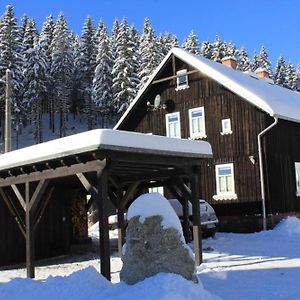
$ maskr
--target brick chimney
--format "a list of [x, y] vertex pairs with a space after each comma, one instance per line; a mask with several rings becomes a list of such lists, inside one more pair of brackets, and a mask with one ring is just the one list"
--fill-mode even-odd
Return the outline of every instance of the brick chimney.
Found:
[[267, 69], [259, 67], [259, 68], [255, 70], [256, 75], [261, 78], [269, 78], [269, 73]]
[[236, 69], [237, 67], [237, 61], [235, 57], [233, 56], [227, 56], [225, 57], [221, 60], [222, 64], [227, 66], [228, 67], [233, 68], [231, 69]]

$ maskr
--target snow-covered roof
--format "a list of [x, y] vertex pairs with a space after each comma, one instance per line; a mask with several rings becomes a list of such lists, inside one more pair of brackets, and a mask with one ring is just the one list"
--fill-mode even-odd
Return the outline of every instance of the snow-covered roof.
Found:
[[4, 170], [47, 161], [54, 159], [58, 159], [82, 153], [99, 150], [113, 150], [137, 153], [144, 153], [165, 155], [200, 158], [213, 156], [210, 144], [204, 141], [200, 143], [197, 141], [178, 139], [146, 134], [108, 129], [96, 129], [43, 143], [13, 151], [0, 155], [0, 170]]
[[272, 116], [296, 122], [300, 122], [300, 93], [273, 84], [267, 80], [257, 78], [257, 76], [251, 76], [242, 72], [228, 67], [203, 57], [192, 54], [180, 48], [172, 48], [165, 58], [153, 73], [143, 88], [139, 92], [124, 114], [114, 128], [118, 129], [138, 102], [141, 97], [162, 68], [166, 63], [170, 57], [172, 55], [192, 66], [203, 74], [218, 82], [231, 91]]

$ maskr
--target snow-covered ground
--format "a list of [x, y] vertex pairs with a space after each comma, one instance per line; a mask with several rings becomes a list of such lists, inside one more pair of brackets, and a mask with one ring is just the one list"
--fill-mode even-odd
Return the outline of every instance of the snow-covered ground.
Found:
[[[111, 259], [113, 284], [106, 281], [94, 268], [99, 269], [99, 260], [96, 254], [88, 254], [61, 260], [59, 264], [53, 264], [36, 268], [37, 280], [24, 279], [26, 270], [19, 269], [0, 271], [0, 299], [14, 300], [19, 299], [115, 299], [216, 299], [220, 298], [229, 300], [241, 299], [245, 300], [266, 299], [300, 299], [300, 220], [296, 218], [288, 218], [271, 231], [249, 234], [217, 233], [216, 238], [204, 240], [203, 244], [204, 252], [204, 262], [198, 269], [198, 275], [202, 285], [197, 285], [173, 274], [160, 274], [132, 286], [120, 283], [118, 274], [122, 264], [116, 253]], [[95, 240], [97, 237], [97, 229], [92, 227], [91, 234]], [[116, 237], [117, 231], [111, 231], [111, 239]]]

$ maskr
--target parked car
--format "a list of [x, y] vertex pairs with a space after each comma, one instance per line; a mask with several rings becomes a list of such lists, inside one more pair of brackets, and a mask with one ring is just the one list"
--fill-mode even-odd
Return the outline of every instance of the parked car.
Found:
[[[206, 202], [207, 201], [200, 199], [200, 209], [201, 225], [202, 233], [204, 237], [213, 237], [217, 231], [219, 222], [214, 210], [211, 205]], [[183, 215], [182, 206], [177, 199], [168, 199], [171, 205], [175, 211], [181, 221], [183, 220]], [[117, 228], [117, 215], [111, 215], [108, 220], [110, 229], [112, 230]], [[192, 205], [189, 201], [189, 218], [191, 234], [192, 234]], [[126, 221], [126, 213], [124, 216]]]
[[[200, 205], [200, 213], [201, 225], [202, 233], [204, 237], [213, 237], [217, 231], [218, 227], [219, 221], [213, 208], [210, 204], [205, 201], [206, 200], [201, 199], [200, 201], [199, 199]], [[169, 201], [171, 205], [182, 222], [183, 218], [183, 212], [181, 203], [176, 199], [169, 199]], [[189, 201], [188, 204], [189, 218], [191, 234], [192, 232], [192, 225], [193, 227], [192, 218], [192, 205]]]

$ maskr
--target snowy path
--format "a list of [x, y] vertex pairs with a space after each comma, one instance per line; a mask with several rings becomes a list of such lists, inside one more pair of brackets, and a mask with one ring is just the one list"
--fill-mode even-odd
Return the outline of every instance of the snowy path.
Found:
[[[143, 293], [151, 291], [151, 296], [163, 293], [171, 295], [173, 290], [173, 297], [165, 299], [216, 299], [209, 296], [213, 294], [225, 300], [287, 299], [292, 300], [300, 299], [300, 221], [295, 218], [290, 218], [271, 231], [252, 234], [234, 234], [218, 233], [215, 239], [205, 239], [203, 244], [204, 252], [204, 262], [198, 269], [199, 278], [208, 294], [204, 293], [202, 289], [196, 290], [190, 285], [186, 285], [176, 277], [154, 277], [145, 281], [135, 288], [131, 288], [129, 297], [129, 291], [121, 296], [119, 292], [130, 288], [121, 284], [110, 286], [110, 290], [109, 297], [104, 296], [98, 299], [146, 299]], [[66, 278], [67, 284], [72, 285], [73, 276], [93, 277], [97, 276], [92, 271], [84, 269], [93, 265], [98, 271], [99, 265], [99, 260], [94, 253], [76, 257], [76, 261], [64, 260], [62, 264], [38, 267], [36, 271], [37, 279], [44, 280], [51, 276], [66, 276], [76, 271], [83, 270]], [[10, 280], [11, 290], [8, 285], [3, 291], [11, 293], [11, 300], [19, 299], [14, 292], [16, 283], [20, 289], [20, 282], [12, 279], [18, 277], [25, 277], [25, 269], [0, 271], [0, 299], [2, 288], [9, 284], [1, 284]], [[111, 261], [112, 267], [112, 278], [114, 283], [119, 282], [119, 271], [122, 265], [120, 258], [113, 256]], [[59, 278], [52, 278], [45, 281], [46, 284], [55, 280], [59, 282]], [[25, 288], [28, 281], [24, 280], [21, 285]], [[195, 297], [196, 293], [201, 293], [202, 297]], [[111, 232], [111, 237], [115, 237], [116, 232]], [[186, 295], [180, 298], [181, 294]], [[77, 294], [77, 299], [81, 299]]]

